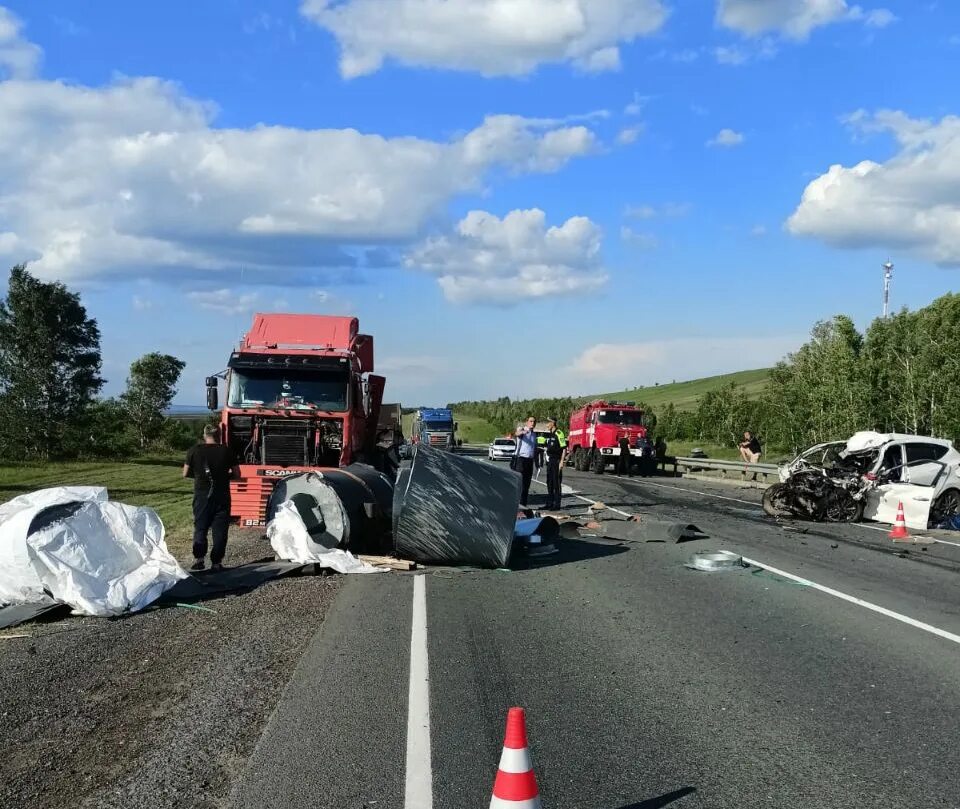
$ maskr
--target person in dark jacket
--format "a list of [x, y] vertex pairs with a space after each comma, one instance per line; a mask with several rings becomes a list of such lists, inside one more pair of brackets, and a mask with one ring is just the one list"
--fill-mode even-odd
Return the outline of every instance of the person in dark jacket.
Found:
[[555, 418], [547, 419], [548, 434], [542, 438], [542, 445], [546, 463], [547, 481], [548, 491], [546, 509], [561, 509], [561, 470], [565, 459], [567, 447], [567, 441], [565, 433], [557, 428], [557, 422]]
[[630, 453], [629, 439], [624, 435], [618, 440], [619, 454], [617, 458], [616, 469], [616, 475], [626, 474], [632, 478], [632, 457]]
[[210, 552], [211, 570], [221, 570], [227, 543], [231, 503], [229, 483], [231, 479], [239, 476], [239, 464], [232, 449], [219, 443], [219, 428], [215, 426], [206, 426], [203, 432], [203, 440], [188, 451], [182, 472], [184, 478], [192, 478], [194, 482], [193, 511], [194, 519], [193, 550], [194, 562], [189, 570], [198, 571], [205, 569], [208, 544], [208, 533], [212, 532], [212, 547]]

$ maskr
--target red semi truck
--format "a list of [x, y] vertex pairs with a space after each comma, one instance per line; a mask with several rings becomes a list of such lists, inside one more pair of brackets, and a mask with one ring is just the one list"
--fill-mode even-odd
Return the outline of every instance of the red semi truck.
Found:
[[385, 379], [374, 374], [374, 337], [359, 333], [358, 318], [299, 314], [255, 314], [252, 326], [230, 358], [227, 371], [206, 379], [208, 408], [218, 410], [218, 379], [226, 380], [226, 401], [221, 413], [221, 442], [231, 445], [240, 460], [240, 479], [231, 483], [232, 515], [243, 526], [265, 525], [267, 502], [276, 480], [290, 475], [319, 468], [345, 466], [355, 462], [370, 461], [374, 453]]
[[620, 454], [620, 439], [626, 437], [633, 464], [639, 466], [644, 472], [644, 465], [653, 464], [655, 455], [652, 444], [648, 437], [645, 414], [632, 402], [611, 402], [596, 400], [573, 412], [570, 417], [568, 440], [570, 461], [578, 471], [592, 471], [600, 475], [607, 465], [615, 462]]

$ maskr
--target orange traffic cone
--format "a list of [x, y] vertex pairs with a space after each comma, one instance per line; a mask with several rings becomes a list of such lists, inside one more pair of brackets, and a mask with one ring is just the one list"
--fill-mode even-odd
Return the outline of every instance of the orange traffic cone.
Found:
[[906, 527], [903, 505], [901, 500], [898, 505], [898, 509], [895, 524], [888, 536], [892, 541], [906, 541], [911, 539]]
[[541, 805], [535, 776], [528, 747], [524, 708], [514, 707], [509, 709], [503, 750], [493, 790], [490, 809], [540, 809]]

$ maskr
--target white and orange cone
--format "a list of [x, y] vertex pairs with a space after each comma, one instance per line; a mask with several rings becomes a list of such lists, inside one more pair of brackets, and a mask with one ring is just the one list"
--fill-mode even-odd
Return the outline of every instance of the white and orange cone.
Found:
[[902, 500], [898, 505], [898, 509], [894, 526], [888, 536], [892, 541], [909, 541], [911, 538], [906, 527], [904, 511]]
[[514, 707], [509, 709], [503, 750], [494, 786], [490, 809], [542, 809], [528, 745], [524, 708]]

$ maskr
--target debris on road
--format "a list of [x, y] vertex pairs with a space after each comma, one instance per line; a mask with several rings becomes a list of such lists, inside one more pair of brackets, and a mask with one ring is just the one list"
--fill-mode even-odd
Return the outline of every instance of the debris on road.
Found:
[[728, 551], [701, 551], [693, 554], [690, 560], [685, 566], [691, 569], [707, 572], [721, 572], [747, 568], [741, 556]]
[[528, 557], [537, 557], [551, 555], [559, 552], [555, 542], [560, 539], [560, 525], [556, 519], [551, 516], [543, 516], [527, 519], [517, 520], [514, 531], [514, 537], [517, 548], [526, 553]]
[[[267, 528], [267, 536], [274, 551], [280, 559], [299, 564], [317, 564], [341, 573], [370, 573], [383, 572], [386, 568], [373, 566], [358, 559], [350, 552], [337, 547], [338, 543], [331, 540], [329, 524], [321, 515], [323, 508], [336, 509], [332, 500], [325, 503], [304, 493], [294, 495], [298, 499], [281, 502], [275, 509]], [[312, 532], [308, 527], [303, 517], [304, 512], [315, 518], [311, 524]], [[340, 521], [337, 528], [344, 526], [346, 522]], [[323, 486], [318, 491], [330, 491]], [[336, 514], [339, 519], [344, 512]], [[308, 477], [319, 477], [311, 473]], [[313, 505], [309, 506], [307, 501], [312, 501]]]

